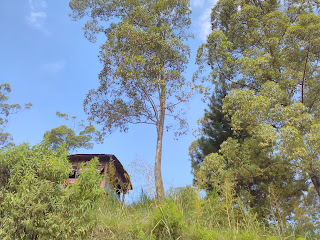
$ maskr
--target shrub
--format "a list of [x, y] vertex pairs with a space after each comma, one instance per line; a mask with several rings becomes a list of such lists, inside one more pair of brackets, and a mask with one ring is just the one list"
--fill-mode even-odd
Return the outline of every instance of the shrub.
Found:
[[97, 201], [101, 195], [101, 190], [96, 184], [99, 177], [96, 171], [97, 160], [93, 161], [88, 164], [85, 171], [82, 173], [78, 184], [65, 187], [65, 183], [72, 168], [67, 159], [67, 152], [62, 149], [53, 152], [47, 145], [43, 144], [31, 147], [27, 144], [22, 145], [11, 149], [0, 154], [0, 169], [3, 174], [0, 189], [0, 229], [0, 238], [5, 239], [81, 239], [88, 237], [94, 225], [94, 218], [97, 208]]
[[182, 214], [178, 209], [176, 205], [172, 199], [171, 198], [167, 198], [164, 202], [164, 203], [158, 206], [153, 215], [153, 219], [152, 224], [154, 226], [152, 232], [156, 237], [156, 239], [178, 239], [182, 234], [185, 224], [184, 219]]

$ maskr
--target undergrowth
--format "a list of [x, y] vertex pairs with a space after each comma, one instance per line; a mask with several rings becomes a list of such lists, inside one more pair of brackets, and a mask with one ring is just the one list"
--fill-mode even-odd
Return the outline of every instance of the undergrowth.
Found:
[[202, 199], [198, 190], [188, 187], [168, 193], [164, 201], [160, 203], [144, 194], [141, 195], [140, 199], [130, 205], [125, 205], [113, 197], [107, 196], [104, 199], [97, 215], [98, 223], [92, 234], [92, 239], [153, 239], [175, 240], [173, 239], [202, 240], [237, 239], [241, 240], [260, 239], [272, 240], [283, 239], [318, 239], [319, 235], [297, 234], [292, 230], [288, 230], [279, 232], [278, 228], [268, 226], [264, 223], [258, 220], [256, 215], [243, 205], [239, 199], [234, 199], [230, 202], [225, 201], [220, 197], [216, 195], [210, 195]]

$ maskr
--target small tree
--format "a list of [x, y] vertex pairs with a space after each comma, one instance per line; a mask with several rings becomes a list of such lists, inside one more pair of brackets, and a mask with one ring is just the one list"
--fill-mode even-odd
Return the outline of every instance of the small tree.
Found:
[[[85, 111], [90, 115], [89, 119], [103, 125], [103, 132], [113, 132], [116, 128], [126, 132], [129, 124], [145, 123], [156, 126], [157, 132], [157, 139], [155, 165], [155, 185], [158, 199], [163, 199], [164, 191], [161, 172], [161, 161], [163, 134], [165, 123], [165, 116], [170, 116], [179, 122], [179, 133], [183, 132], [186, 122], [180, 112], [175, 110], [177, 105], [188, 100], [190, 94], [187, 90], [188, 85], [181, 74], [184, 70], [188, 61], [189, 47], [183, 43], [189, 38], [186, 31], [190, 24], [190, 16], [189, 0], [160, 0], [156, 1], [150, 0], [127, 1], [109, 0], [98, 1], [82, 0], [71, 0], [70, 4], [74, 19], [80, 19], [88, 15], [91, 19], [84, 26], [86, 36], [90, 41], [95, 41], [95, 34], [102, 32], [106, 34], [107, 40], [101, 47], [100, 58], [104, 66], [99, 76], [100, 84], [98, 89], [89, 91], [84, 103]], [[104, 26], [109, 23], [108, 27]]]
[[[49, 143], [51, 147], [55, 150], [59, 148], [62, 144], [69, 152], [71, 152], [79, 148], [92, 149], [93, 145], [93, 141], [99, 143], [102, 141], [101, 137], [102, 137], [100, 132], [96, 130], [94, 126], [90, 125], [85, 125], [83, 121], [76, 122], [76, 117], [72, 115], [72, 119], [74, 123], [72, 128], [65, 125], [62, 125], [58, 127], [54, 128], [49, 131], [45, 132], [44, 137], [43, 135], [44, 142]], [[57, 111], [57, 116], [63, 118], [67, 121], [69, 120], [69, 116], [67, 114], [63, 114]]]
[[[204, 117], [199, 120], [200, 128], [200, 133], [201, 137], [193, 142], [192, 143], [189, 148], [189, 155], [191, 159], [192, 170], [194, 174], [199, 168], [203, 162], [205, 157], [211, 153], [215, 153], [219, 152], [220, 146], [227, 138], [233, 136], [231, 127], [230, 122], [226, 117], [222, 110], [222, 103], [224, 98], [227, 94], [226, 84], [222, 84], [221, 89], [218, 84], [216, 87], [216, 92], [212, 96], [208, 105], [209, 109], [205, 111]], [[194, 182], [198, 181], [195, 177]]]
[[[13, 104], [7, 103], [9, 98], [9, 93], [11, 92], [11, 88], [9, 84], [7, 83], [2, 83], [4, 84], [0, 84], [0, 150], [8, 146], [13, 145], [12, 138], [12, 137], [9, 132], [5, 132], [5, 128], [7, 123], [8, 123], [8, 119], [9, 115], [20, 112], [23, 109], [20, 104]], [[24, 108], [28, 110], [31, 106], [31, 103], [27, 103]]]

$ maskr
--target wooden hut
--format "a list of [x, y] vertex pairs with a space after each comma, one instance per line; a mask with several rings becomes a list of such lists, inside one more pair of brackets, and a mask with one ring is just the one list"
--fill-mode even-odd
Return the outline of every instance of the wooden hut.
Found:
[[68, 183], [74, 183], [79, 175], [82, 169], [79, 168], [83, 162], [84, 164], [94, 158], [97, 157], [99, 161], [99, 166], [97, 170], [103, 175], [103, 180], [99, 185], [109, 191], [115, 191], [119, 197], [121, 193], [125, 194], [129, 192], [128, 191], [133, 189], [132, 186], [129, 175], [123, 167], [119, 160], [113, 155], [109, 154], [73, 154], [68, 156], [69, 161], [72, 163], [74, 169], [73, 173], [69, 175]]

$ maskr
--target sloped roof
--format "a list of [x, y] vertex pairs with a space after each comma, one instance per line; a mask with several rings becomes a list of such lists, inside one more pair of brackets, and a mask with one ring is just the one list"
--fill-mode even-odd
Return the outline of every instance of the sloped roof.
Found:
[[114, 156], [116, 155], [108, 154], [71, 154], [73, 155], [68, 155], [68, 158], [71, 163], [80, 162], [86, 162], [96, 157], [98, 158], [100, 163], [110, 163], [112, 160], [116, 171], [115, 175], [119, 181], [119, 183], [124, 193], [127, 193], [128, 191], [133, 189], [129, 175], [122, 165], [120, 161]]

